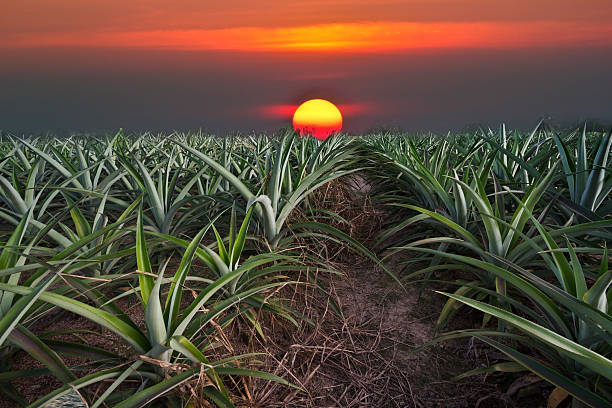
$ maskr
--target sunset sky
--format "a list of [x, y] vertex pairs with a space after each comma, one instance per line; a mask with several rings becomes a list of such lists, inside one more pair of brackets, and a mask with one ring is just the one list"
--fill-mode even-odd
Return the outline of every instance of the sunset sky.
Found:
[[530, 127], [542, 116], [564, 125], [591, 118], [609, 122], [612, 118], [612, 0], [511, 0], [377, 0], [212, 1], [108, 0], [4, 0], [0, 17], [0, 129], [21, 131], [114, 129], [118, 128], [162, 130], [200, 128], [216, 132], [273, 130], [287, 125], [294, 107], [307, 98], [325, 98], [337, 104], [345, 116], [345, 129], [354, 133], [382, 127], [442, 131], [505, 122], [514, 127]]

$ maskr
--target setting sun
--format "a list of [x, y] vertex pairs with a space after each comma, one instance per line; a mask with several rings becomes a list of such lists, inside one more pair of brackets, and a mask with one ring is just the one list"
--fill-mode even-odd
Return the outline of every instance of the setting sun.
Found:
[[320, 140], [324, 140], [331, 135], [340, 131], [342, 127], [342, 116], [340, 110], [332, 103], [326, 100], [320, 99], [313, 99], [303, 103], [298, 107], [293, 116], [293, 127], [301, 136], [310, 135]]

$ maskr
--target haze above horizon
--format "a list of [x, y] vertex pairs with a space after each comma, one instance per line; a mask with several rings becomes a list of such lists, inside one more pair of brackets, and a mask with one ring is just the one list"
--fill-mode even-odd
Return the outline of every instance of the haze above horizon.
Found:
[[442, 131], [472, 124], [492, 125], [502, 120], [516, 127], [530, 127], [543, 115], [563, 124], [585, 119], [612, 120], [612, 2], [604, 0], [559, 0], [496, 2], [484, 0], [382, 0], [375, 3], [363, 0], [297, 1], [292, 2], [228, 0], [223, 2], [139, 0], [130, 2], [61, 0], [5, 1], [0, 21], [0, 129], [27, 131], [63, 129], [112, 129], [117, 127], [158, 130], [202, 128], [218, 132], [272, 130], [288, 124], [291, 107], [309, 98], [328, 98], [343, 109], [346, 131], [359, 132], [379, 127]]

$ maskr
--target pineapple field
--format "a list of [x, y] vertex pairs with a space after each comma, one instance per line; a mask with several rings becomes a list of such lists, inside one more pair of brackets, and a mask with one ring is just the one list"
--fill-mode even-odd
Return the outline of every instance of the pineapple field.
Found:
[[323, 141], [286, 131], [271, 134], [219, 137], [202, 133], [78, 134], [62, 137], [0, 134], [0, 406], [13, 407], [472, 407], [608, 407], [612, 405], [612, 276], [608, 246], [612, 239], [611, 132], [587, 125], [564, 131], [542, 122], [529, 133], [504, 127], [444, 135], [382, 132], [359, 136], [338, 135]]

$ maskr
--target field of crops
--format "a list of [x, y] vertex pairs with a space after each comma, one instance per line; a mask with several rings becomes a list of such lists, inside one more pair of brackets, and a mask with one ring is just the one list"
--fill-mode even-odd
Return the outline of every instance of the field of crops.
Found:
[[[441, 373], [445, 381], [487, 382], [489, 378], [538, 378], [546, 385], [532, 406], [610, 407], [612, 403], [612, 275], [606, 243], [612, 242], [612, 168], [610, 164], [611, 134], [586, 128], [559, 131], [542, 123], [531, 132], [510, 131], [505, 128], [446, 136], [377, 134], [359, 137], [339, 136], [323, 141], [286, 134], [221, 138], [203, 134], [79, 135], [61, 138], [0, 135], [0, 390], [6, 406], [62, 406], [60, 401], [72, 398], [75, 406], [103, 407], [180, 406], [453, 406], [450, 402], [427, 403], [415, 385], [402, 397], [371, 399], [371, 395], [346, 399], [347, 390], [332, 388], [338, 396], [325, 404], [315, 398], [316, 363], [303, 376], [293, 375], [286, 360], [270, 365], [267, 347], [282, 336], [318, 326], [322, 313], [310, 313], [302, 294], [326, 304], [326, 311], [342, 325], [343, 305], [333, 300], [333, 283], [352, 273], [338, 264], [365, 265], [397, 295], [444, 299], [431, 322], [433, 338], [401, 349], [403, 354], [418, 355], [443, 344], [465, 344], [495, 351], [495, 359], [455, 374]], [[342, 207], [360, 194], [380, 215], [381, 224], [356, 228], [360, 209], [349, 218]], [[331, 185], [346, 192], [341, 197], [328, 194]], [[324, 351], [332, 359], [341, 346]], [[35, 393], [28, 384], [43, 383]], [[276, 400], [262, 389], [275, 390]]]

